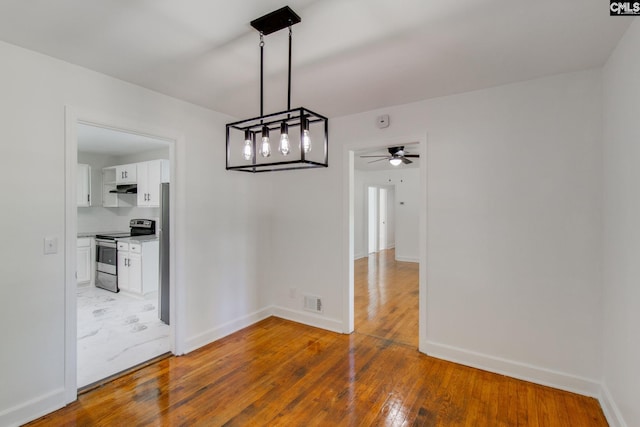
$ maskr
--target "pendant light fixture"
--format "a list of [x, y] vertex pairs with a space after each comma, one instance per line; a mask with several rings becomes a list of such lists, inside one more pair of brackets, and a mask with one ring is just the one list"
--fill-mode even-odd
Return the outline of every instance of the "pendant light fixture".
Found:
[[[287, 6], [252, 21], [250, 25], [260, 33], [260, 116], [232, 123], [226, 124], [226, 169], [248, 172], [264, 172], [284, 170], [316, 168], [328, 166], [328, 119], [304, 107], [291, 108], [291, 72], [292, 26], [301, 22], [301, 18]], [[289, 28], [288, 79], [287, 110], [271, 114], [264, 115], [264, 36]], [[277, 142], [277, 150], [272, 151], [271, 141]]]

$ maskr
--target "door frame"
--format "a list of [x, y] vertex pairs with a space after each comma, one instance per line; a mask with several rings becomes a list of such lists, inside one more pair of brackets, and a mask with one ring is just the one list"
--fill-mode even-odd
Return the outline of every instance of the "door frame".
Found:
[[420, 351], [426, 354], [427, 334], [427, 299], [428, 295], [426, 267], [427, 263], [427, 208], [428, 204], [427, 189], [428, 150], [427, 133], [393, 137], [372, 139], [365, 139], [366, 142], [345, 143], [342, 150], [343, 168], [343, 212], [342, 237], [343, 258], [342, 273], [343, 305], [343, 333], [351, 333], [355, 330], [354, 311], [354, 274], [355, 210], [355, 197], [354, 162], [355, 152], [365, 149], [380, 148], [418, 142], [418, 152], [421, 158], [420, 170], [419, 223], [419, 325], [418, 338]]
[[180, 238], [184, 233], [181, 227], [176, 227], [180, 222], [181, 211], [178, 207], [179, 190], [177, 168], [177, 155], [184, 152], [185, 138], [178, 131], [144, 124], [112, 114], [79, 108], [67, 105], [65, 109], [65, 280], [65, 359], [64, 388], [65, 400], [67, 404], [77, 399], [77, 310], [76, 251], [77, 225], [76, 186], [77, 142], [77, 125], [81, 123], [146, 136], [169, 142], [170, 171], [171, 175], [170, 224], [170, 313], [171, 320], [169, 337], [171, 353], [178, 355], [184, 354], [185, 344], [184, 321], [185, 311], [184, 307], [185, 293], [180, 274], [176, 269]]

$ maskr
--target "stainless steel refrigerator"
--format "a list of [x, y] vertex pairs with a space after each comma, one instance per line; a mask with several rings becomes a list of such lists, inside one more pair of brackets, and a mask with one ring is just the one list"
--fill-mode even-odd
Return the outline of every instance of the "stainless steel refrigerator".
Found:
[[169, 183], [161, 183], [160, 211], [159, 226], [158, 232], [159, 236], [159, 278], [160, 282], [159, 287], [159, 317], [162, 322], [170, 325], [170, 230], [169, 222], [170, 214], [169, 204], [170, 190]]

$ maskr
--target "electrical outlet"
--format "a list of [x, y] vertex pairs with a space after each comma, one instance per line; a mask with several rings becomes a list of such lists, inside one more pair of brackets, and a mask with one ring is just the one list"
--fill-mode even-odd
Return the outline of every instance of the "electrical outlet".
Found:
[[45, 237], [44, 240], [44, 254], [56, 254], [58, 251], [58, 241], [57, 237]]

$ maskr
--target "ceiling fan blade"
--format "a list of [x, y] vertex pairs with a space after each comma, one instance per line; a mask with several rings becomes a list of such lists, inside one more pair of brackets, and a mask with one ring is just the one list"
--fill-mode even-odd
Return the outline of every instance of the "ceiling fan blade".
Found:
[[417, 158], [418, 158], [421, 156], [417, 154], [405, 154], [404, 157]]
[[369, 163], [373, 163], [385, 160], [387, 160], [386, 156], [385, 158], [375, 160], [367, 162]]
[[390, 156], [384, 155], [361, 155], [360, 158], [367, 158], [380, 157], [387, 158]]
[[409, 164], [413, 163], [412, 161], [408, 159], [405, 156], [401, 157], [401, 159], [404, 164]]

